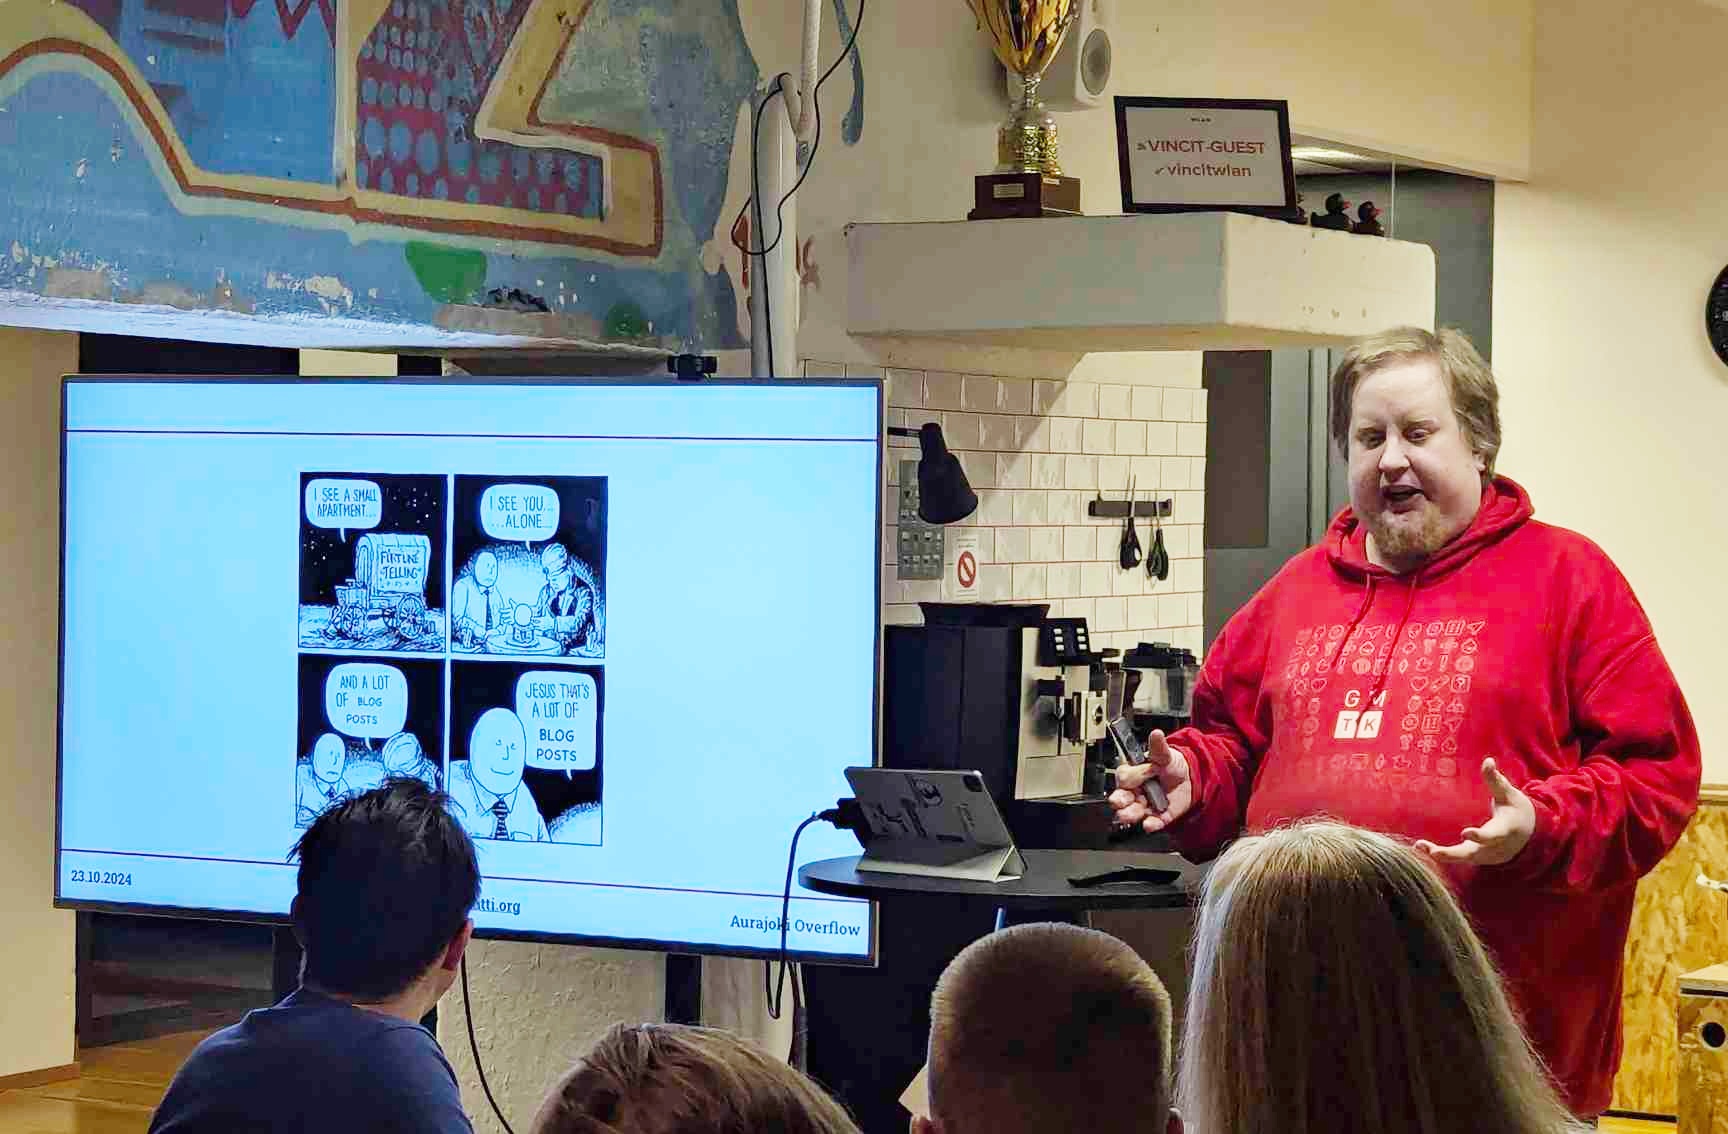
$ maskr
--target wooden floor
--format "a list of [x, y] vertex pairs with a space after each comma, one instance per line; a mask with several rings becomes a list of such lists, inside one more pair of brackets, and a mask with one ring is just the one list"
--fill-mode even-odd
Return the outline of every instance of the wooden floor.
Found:
[[[86, 1050], [80, 1054], [82, 1073], [78, 1078], [35, 1087], [0, 1092], [0, 1134], [145, 1134], [152, 1114], [179, 1065], [206, 1032], [196, 1032]], [[1605, 1117], [1600, 1128], [1608, 1134], [1675, 1134], [1674, 1124]]]
[[206, 1032], [197, 1032], [83, 1050], [80, 1054], [81, 1075], [74, 1079], [28, 1088], [0, 1092], [0, 1134], [145, 1134], [152, 1114], [181, 1062]]

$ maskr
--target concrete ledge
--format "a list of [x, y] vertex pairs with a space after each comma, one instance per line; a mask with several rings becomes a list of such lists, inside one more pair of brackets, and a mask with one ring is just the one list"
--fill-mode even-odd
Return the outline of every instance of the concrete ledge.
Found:
[[857, 224], [848, 229], [850, 264], [848, 331], [891, 365], [913, 366], [923, 357], [950, 359], [956, 351], [1033, 352], [1053, 360], [1095, 352], [1309, 347], [1334, 344], [1396, 325], [1434, 326], [1435, 256], [1426, 245], [1314, 229], [1245, 215], [1219, 212], [1153, 216], [1126, 216], [906, 224]]

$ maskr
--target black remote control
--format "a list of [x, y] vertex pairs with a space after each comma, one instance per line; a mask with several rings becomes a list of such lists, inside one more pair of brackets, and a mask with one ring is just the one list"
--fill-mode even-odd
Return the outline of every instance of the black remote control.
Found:
[[[1132, 727], [1125, 716], [1118, 716], [1109, 721], [1109, 731], [1122, 757], [1122, 762], [1128, 764], [1143, 764], [1147, 762], [1146, 750], [1133, 733]], [[1168, 797], [1157, 778], [1150, 778], [1141, 786], [1155, 813], [1161, 813], [1169, 807]]]

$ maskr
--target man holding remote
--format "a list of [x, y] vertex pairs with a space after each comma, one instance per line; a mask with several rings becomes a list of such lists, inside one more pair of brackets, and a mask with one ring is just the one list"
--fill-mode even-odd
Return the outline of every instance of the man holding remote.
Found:
[[[1537, 522], [1524, 489], [1493, 472], [1500, 441], [1497, 387], [1485, 363], [1461, 333], [1401, 329], [1358, 343], [1332, 378], [1330, 427], [1349, 464], [1350, 506], [1333, 521], [1322, 544], [1297, 556], [1228, 622], [1204, 658], [1188, 728], [1150, 737], [1145, 763], [1117, 770], [1117, 820], [1163, 831], [1190, 858], [1206, 859], [1239, 834], [1321, 814], [1412, 840], [1445, 874], [1502, 971], [1534, 1045], [1575, 1114], [1591, 1119], [1608, 1107], [1620, 1054], [1619, 1004], [1623, 954], [1636, 882], [1673, 847], [1695, 809], [1701, 772], [1698, 740], [1687, 706], [1631, 587], [1601, 550], [1579, 534]], [[1144, 790], [1153, 781], [1168, 797], [1156, 808]]]

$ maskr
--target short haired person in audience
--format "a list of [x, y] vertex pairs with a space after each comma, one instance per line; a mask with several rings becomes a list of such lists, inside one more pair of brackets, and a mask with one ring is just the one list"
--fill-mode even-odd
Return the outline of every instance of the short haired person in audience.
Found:
[[200, 1043], [180, 1070], [150, 1123], [151, 1134], [323, 1134], [344, 1131], [432, 1134], [472, 1134], [453, 1073], [433, 1035], [419, 1024], [451, 986], [473, 927], [468, 915], [480, 890], [475, 848], [439, 794], [417, 779], [399, 779], [334, 805], [318, 817], [298, 841], [298, 890], [292, 906], [293, 928], [305, 952], [299, 989], [275, 1007], [256, 1011]]
[[912, 1134], [1182, 1134], [1183, 1120], [1171, 1107], [1171, 1003], [1165, 987], [1144, 960], [1123, 942], [1100, 931], [1053, 923], [1016, 926], [987, 935], [961, 951], [941, 975], [932, 998], [928, 1073], [929, 1119], [914, 1117]]
[[720, 1030], [671, 1024], [616, 1025], [597, 1041], [546, 1097], [533, 1124], [532, 1134], [860, 1134], [844, 1109], [804, 1074], [739, 1037]]
[[[1463, 334], [1404, 328], [1368, 338], [1349, 347], [1331, 382], [1332, 440], [1347, 460], [1350, 501], [1318, 545], [1296, 556], [1226, 623], [1208, 651], [1193, 695], [1190, 727], [1148, 741], [1148, 764], [1122, 770], [1113, 799], [1121, 821], [1168, 832], [1177, 849], [1201, 861], [1238, 835], [1321, 814], [1401, 836], [1441, 866], [1504, 977], [1531, 1039], [1575, 1114], [1589, 1118], [1607, 1109], [1621, 1052], [1620, 1005], [1624, 950], [1636, 884], [1675, 845], [1697, 806], [1702, 757], [1693, 719], [1633, 589], [1603, 550], [1582, 535], [1535, 520], [1529, 494], [1494, 469], [1501, 442], [1496, 381]], [[1169, 806], [1153, 812], [1140, 788], [1156, 774]]]
[[[1586, 1128], [1564, 1108], [1521, 1031], [1490, 959], [1436, 870], [1412, 850], [1388, 837], [1336, 823], [1308, 822], [1239, 840], [1216, 861], [1207, 877], [1195, 937], [1177, 1102], [1193, 1129], [1213, 1134], [1557, 1134]], [[1120, 1072], [1119, 1087], [1134, 1090], [1144, 1081], [1132, 1063]]]

